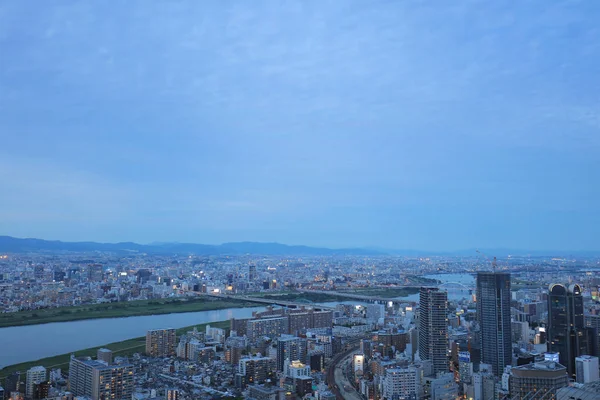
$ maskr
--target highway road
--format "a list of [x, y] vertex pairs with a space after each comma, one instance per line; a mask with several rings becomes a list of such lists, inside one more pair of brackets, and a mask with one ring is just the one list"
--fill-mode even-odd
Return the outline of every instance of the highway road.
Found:
[[354, 338], [347, 345], [347, 349], [343, 352], [338, 354], [332, 358], [327, 367], [326, 374], [326, 381], [330, 389], [336, 396], [336, 400], [352, 399], [357, 400], [361, 400], [361, 396], [354, 389], [346, 390], [344, 386], [350, 386], [349, 382], [345, 379], [341, 366], [347, 358], [348, 358], [356, 352], [360, 343], [360, 338]]
[[[355, 351], [343, 359], [341, 363], [337, 364], [335, 369], [334, 378], [335, 382], [339, 389], [339, 393], [342, 399], [359, 400], [363, 400], [360, 394], [351, 386], [349, 381], [346, 378], [342, 369], [342, 366], [345, 365], [345, 360], [352, 356], [357, 352]], [[336, 393], [336, 397], [339, 395]]]

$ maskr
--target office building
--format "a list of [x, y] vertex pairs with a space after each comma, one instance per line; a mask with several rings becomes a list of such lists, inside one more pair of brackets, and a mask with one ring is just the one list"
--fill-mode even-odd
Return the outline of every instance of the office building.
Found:
[[567, 288], [566, 286], [559, 284], [552, 284], [549, 289], [548, 302], [548, 352], [558, 352], [560, 363], [566, 367], [570, 378], [574, 380], [576, 376], [575, 362], [575, 358], [581, 355], [591, 354], [591, 342], [594, 338], [589, 334], [593, 331], [585, 328], [583, 299], [581, 287], [576, 284], [571, 285]]
[[600, 315], [585, 314], [584, 318], [585, 326], [593, 337], [591, 345], [592, 348], [590, 354], [591, 355], [600, 357]]
[[108, 364], [112, 364], [112, 351], [108, 349], [104, 348], [102, 348], [97, 350], [97, 358], [99, 361], [103, 361], [107, 363]]
[[352, 368], [356, 377], [356, 375], [361, 375], [364, 373], [365, 367], [365, 355], [363, 354], [354, 354], [353, 357], [352, 364]]
[[595, 382], [600, 380], [599, 367], [600, 369], [598, 357], [591, 356], [583, 355], [575, 358], [576, 369], [576, 382], [583, 384], [588, 383]]
[[133, 391], [133, 366], [129, 364], [108, 365], [104, 361], [92, 360], [88, 357], [76, 358], [72, 356], [70, 361], [69, 374], [69, 383], [71, 392], [76, 396], [84, 396], [89, 397], [93, 400], [98, 400], [113, 399], [117, 400], [124, 399], [131, 399]]
[[249, 265], [248, 277], [248, 281], [250, 282], [254, 282], [257, 276], [256, 269], [256, 265]]
[[34, 397], [34, 393], [35, 385], [46, 381], [46, 369], [42, 366], [36, 366], [27, 370], [26, 377], [26, 388], [25, 395], [27, 399], [31, 399]]
[[176, 353], [177, 342], [176, 341], [176, 330], [171, 328], [171, 329], [148, 330], [146, 336], [146, 354], [153, 357], [167, 357], [174, 356]]
[[431, 400], [454, 400], [458, 398], [458, 391], [459, 389], [457, 383], [455, 382], [453, 374], [450, 372], [438, 374], [436, 378], [430, 379], [429, 387], [430, 397]]
[[600, 385], [596, 382], [597, 383], [592, 383], [575, 386], [569, 386], [558, 389], [556, 399], [559, 400], [595, 400], [600, 399]]
[[471, 383], [473, 374], [473, 364], [471, 361], [470, 354], [467, 350], [466, 352], [459, 352], [458, 356], [459, 372], [459, 381], [463, 383]]
[[385, 306], [382, 304], [378, 304], [370, 303], [366, 305], [366, 316], [367, 320], [374, 322], [378, 322], [381, 319], [385, 317]]
[[558, 389], [567, 386], [569, 382], [566, 367], [558, 363], [551, 361], [543, 361], [521, 366], [512, 367], [510, 371], [509, 384], [509, 389], [511, 398], [520, 399], [532, 398], [539, 399], [555, 399]]
[[448, 309], [447, 304], [447, 292], [434, 288], [427, 288], [421, 287], [420, 292], [419, 319], [419, 355], [422, 360], [430, 360], [433, 365], [434, 373], [444, 372], [449, 369], [448, 365], [447, 350], [448, 346], [447, 313]]
[[512, 359], [511, 312], [510, 306], [511, 296], [511, 287], [510, 274], [502, 272], [478, 272], [476, 285], [477, 317], [480, 328], [481, 362], [492, 365], [493, 374], [497, 376], [503, 373], [504, 367], [511, 364]]
[[488, 364], [480, 364], [479, 368], [479, 372], [473, 374], [472, 379], [474, 391], [474, 400], [494, 400], [496, 392], [496, 378], [493, 372], [492, 366]]
[[383, 396], [387, 399], [418, 399], [420, 391], [420, 382], [419, 369], [412, 367], [407, 368], [391, 368], [386, 370], [383, 380]]

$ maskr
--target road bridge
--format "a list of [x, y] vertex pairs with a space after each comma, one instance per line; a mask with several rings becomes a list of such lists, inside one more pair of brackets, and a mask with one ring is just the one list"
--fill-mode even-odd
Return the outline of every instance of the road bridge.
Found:
[[232, 295], [220, 293], [206, 293], [194, 291], [188, 291], [188, 292], [208, 297], [223, 299], [227, 299], [244, 301], [268, 305], [277, 305], [292, 308], [311, 307], [309, 308], [324, 310], [332, 310], [335, 308], [327, 306], [311, 303], [294, 302], [269, 298], [265, 298], [242, 295]]
[[329, 291], [317, 290], [297, 289], [299, 292], [308, 293], [326, 294], [329, 295], [342, 297], [369, 302], [386, 303], [391, 302], [395, 304], [414, 305], [417, 303], [415, 301], [405, 300], [397, 298], [387, 298], [375, 296], [371, 296], [363, 295], [356, 293], [351, 293], [340, 291]]

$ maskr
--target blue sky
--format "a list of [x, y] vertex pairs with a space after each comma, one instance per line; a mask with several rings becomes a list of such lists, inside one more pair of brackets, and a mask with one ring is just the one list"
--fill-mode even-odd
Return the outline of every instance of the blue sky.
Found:
[[63, 240], [220, 242], [246, 240], [329, 246], [374, 246], [435, 250], [506, 247], [526, 249], [599, 250], [600, 220], [600, 2], [594, 1], [305, 1], [103, 1], [95, 2], [47, 1], [30, 4], [14, 0], [0, 2], [0, 234]]

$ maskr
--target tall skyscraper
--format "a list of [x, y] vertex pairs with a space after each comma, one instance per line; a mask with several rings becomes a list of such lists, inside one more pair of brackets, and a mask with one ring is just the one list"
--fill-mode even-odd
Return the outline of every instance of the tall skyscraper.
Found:
[[501, 272], [478, 272], [476, 285], [477, 317], [480, 328], [481, 362], [492, 365], [492, 372], [497, 376], [502, 374], [506, 365], [510, 365], [512, 360], [511, 312], [510, 308], [511, 294], [511, 282], [509, 273]]
[[591, 330], [585, 328], [583, 299], [581, 287], [576, 284], [566, 287], [560, 284], [552, 284], [549, 289], [548, 304], [548, 352], [559, 352], [559, 362], [566, 367], [570, 378], [575, 379], [576, 377], [575, 358], [582, 355], [590, 355], [590, 338], [587, 333]]
[[420, 292], [419, 319], [419, 355], [422, 360], [431, 360], [434, 373], [443, 372], [447, 371], [449, 367], [447, 355], [448, 342], [447, 317], [447, 292], [434, 288], [429, 288], [421, 287]]
[[31, 400], [34, 396], [34, 390], [36, 385], [42, 382], [46, 381], [46, 369], [42, 366], [36, 366], [27, 370], [26, 377], [26, 397]]
[[248, 281], [250, 282], [254, 282], [257, 276], [256, 267], [256, 265], [249, 265], [248, 277]]
[[156, 357], [166, 357], [175, 355], [177, 343], [176, 340], [176, 330], [171, 328], [172, 329], [167, 329], [151, 330], [147, 331], [146, 340], [146, 353], [151, 356]]

